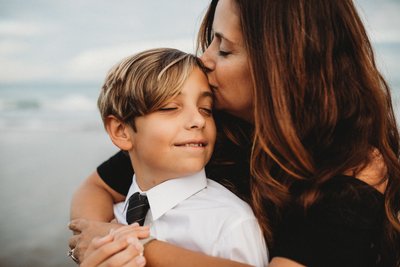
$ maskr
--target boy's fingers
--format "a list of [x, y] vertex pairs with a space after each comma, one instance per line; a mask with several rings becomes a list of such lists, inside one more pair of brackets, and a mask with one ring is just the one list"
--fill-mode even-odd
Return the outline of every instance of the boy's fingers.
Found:
[[130, 231], [135, 230], [135, 229], [140, 227], [138, 223], [134, 223], [130, 225], [125, 225], [119, 228], [114, 230], [114, 233], [117, 233], [126, 231], [128, 228]]
[[143, 227], [135, 226], [137, 227], [125, 226], [127, 227], [122, 227], [119, 229], [113, 232], [113, 236], [114, 235], [116, 239], [125, 238], [123, 237], [131, 236], [139, 238], [145, 238], [149, 236], [150, 233], [149, 226]]
[[145, 266], [146, 262], [145, 258], [143, 256], [139, 255], [132, 259], [121, 267], [133, 267], [131, 266], [141, 267]]
[[[105, 266], [124, 266], [129, 262], [130, 262], [137, 257], [140, 257], [141, 252], [137, 251], [135, 247], [130, 245], [124, 249], [115, 254], [108, 259], [102, 264]], [[141, 266], [140, 265], [133, 265], [129, 265], [132, 266]]]
[[133, 246], [130, 246], [130, 243], [126, 240], [118, 240], [111, 242], [107, 243], [107, 237], [102, 241], [105, 241], [105, 244], [96, 249], [89, 254], [82, 263], [81, 266], [112, 266], [119, 266], [123, 265], [118, 263], [122, 258], [122, 261], [126, 261], [125, 256], [123, 252], [128, 250], [130, 257], [134, 257], [139, 255], [139, 251]]
[[148, 229], [142, 229], [144, 230], [140, 230], [136, 232], [138, 238], [141, 239], [146, 238], [150, 236], [150, 230]]

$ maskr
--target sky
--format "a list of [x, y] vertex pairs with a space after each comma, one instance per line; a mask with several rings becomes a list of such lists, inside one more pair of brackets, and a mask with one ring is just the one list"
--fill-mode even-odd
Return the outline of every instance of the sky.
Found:
[[[0, 0], [0, 84], [25, 83], [81, 83], [101, 82], [107, 70], [115, 63], [127, 55], [149, 48], [163, 46], [176, 47], [189, 52], [193, 52], [197, 30], [209, 0], [152, 0], [148, 1], [138, 0], [35, 0]], [[379, 48], [383, 47], [385, 51], [377, 58], [384, 63], [384, 67], [388, 73], [400, 73], [400, 58], [398, 49], [400, 42], [400, 0], [355, 0], [367, 29], [374, 44]], [[397, 45], [395, 49], [388, 50], [393, 44]]]

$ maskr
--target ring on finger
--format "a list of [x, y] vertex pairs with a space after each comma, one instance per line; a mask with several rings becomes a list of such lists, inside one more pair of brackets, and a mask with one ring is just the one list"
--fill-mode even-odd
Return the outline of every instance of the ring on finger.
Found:
[[79, 262], [78, 257], [77, 259], [74, 255], [74, 252], [75, 248], [71, 249], [70, 249], [67, 254], [75, 263], [79, 264]]

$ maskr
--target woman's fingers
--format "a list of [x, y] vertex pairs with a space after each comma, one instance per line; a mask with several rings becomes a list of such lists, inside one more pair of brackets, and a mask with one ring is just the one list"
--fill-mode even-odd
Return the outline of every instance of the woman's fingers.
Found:
[[85, 219], [73, 219], [75, 220], [71, 220], [68, 226], [69, 229], [75, 234], [79, 234], [82, 230], [86, 228], [88, 224], [88, 221]]
[[73, 235], [73, 236], [69, 238], [69, 246], [72, 250], [73, 249], [75, 248], [77, 244], [79, 239], [79, 235]]

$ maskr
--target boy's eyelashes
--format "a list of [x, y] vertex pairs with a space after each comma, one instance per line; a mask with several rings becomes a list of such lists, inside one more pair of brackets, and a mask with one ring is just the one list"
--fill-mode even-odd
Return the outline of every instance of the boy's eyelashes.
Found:
[[201, 112], [208, 116], [212, 116], [213, 112], [212, 108], [206, 108], [202, 107], [204, 108], [200, 108]]
[[172, 111], [178, 109], [178, 107], [162, 107], [164, 108], [160, 108], [159, 111]]
[[[213, 110], [212, 107], [199, 107], [200, 112], [204, 114], [204, 115], [211, 116], [213, 114]], [[163, 107], [159, 109], [158, 110], [158, 111], [163, 112], [167, 112], [174, 111], [179, 109], [179, 107], [175, 106], [177, 107]]]

